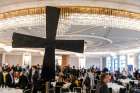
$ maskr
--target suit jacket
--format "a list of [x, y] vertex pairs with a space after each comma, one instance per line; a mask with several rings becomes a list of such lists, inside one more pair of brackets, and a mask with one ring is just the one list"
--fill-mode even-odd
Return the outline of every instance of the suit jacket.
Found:
[[24, 75], [23, 75], [19, 77], [19, 85], [21, 89], [25, 89], [29, 82], [28, 83], [28, 78]]
[[22, 68], [20, 66], [16, 66], [15, 68], [14, 66], [14, 70], [20, 72], [22, 71]]
[[9, 72], [6, 76], [6, 85], [9, 87], [14, 87], [14, 78], [12, 74], [11, 76]]
[[5, 83], [4, 82], [3, 72], [0, 72], [0, 85]]
[[109, 90], [107, 85], [105, 84], [98, 84], [96, 87], [96, 93], [109, 93]]
[[37, 85], [39, 77], [39, 72], [36, 70], [33, 74], [32, 72], [33, 76], [32, 74], [32, 79], [34, 86]]

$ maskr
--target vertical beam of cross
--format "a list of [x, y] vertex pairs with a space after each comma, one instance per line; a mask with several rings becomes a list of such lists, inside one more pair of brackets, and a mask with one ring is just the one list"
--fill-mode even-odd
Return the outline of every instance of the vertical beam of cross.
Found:
[[55, 44], [56, 32], [59, 19], [60, 11], [60, 9], [55, 7], [46, 7], [46, 42], [49, 42], [47, 43], [48, 45], [47, 47], [46, 45], [45, 52], [43, 63], [41, 78], [45, 80], [46, 81], [50, 81], [55, 78]]

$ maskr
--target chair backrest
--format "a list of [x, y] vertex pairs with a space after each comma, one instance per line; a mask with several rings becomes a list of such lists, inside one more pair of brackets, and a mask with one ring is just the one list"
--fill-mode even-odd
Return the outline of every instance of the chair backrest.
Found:
[[54, 88], [50, 88], [49, 91], [49, 93], [55, 93], [55, 89]]
[[96, 91], [96, 89], [92, 89], [91, 88], [90, 93], [95, 93]]
[[23, 90], [23, 93], [31, 93], [31, 89], [25, 89], [27, 90]]
[[82, 93], [82, 88], [80, 87], [74, 87], [73, 90], [73, 92], [80, 93]]
[[127, 84], [126, 87], [127, 90], [131, 89], [130, 88], [129, 84]]
[[95, 85], [97, 85], [98, 81], [97, 83], [97, 79], [94, 80]]
[[134, 81], [131, 81], [129, 82], [130, 86], [134, 87], [135, 84]]
[[61, 87], [60, 86], [56, 86], [55, 89], [55, 93], [62, 93], [60, 91]]
[[140, 89], [136, 89], [135, 88], [134, 93], [140, 93]]
[[68, 88], [60, 88], [60, 93], [69, 93], [70, 91], [70, 89]]
[[112, 88], [109, 88], [109, 93], [112, 93]]
[[120, 88], [120, 89], [119, 93], [126, 93], [126, 88]]

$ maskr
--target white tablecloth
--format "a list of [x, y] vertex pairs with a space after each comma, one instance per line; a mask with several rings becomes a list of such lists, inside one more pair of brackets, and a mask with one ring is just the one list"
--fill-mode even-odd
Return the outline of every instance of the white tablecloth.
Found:
[[107, 86], [108, 84], [108, 88], [112, 88], [112, 93], [119, 93], [120, 88], [126, 88], [123, 86], [119, 85], [115, 83], [108, 83]]
[[69, 88], [71, 84], [72, 83], [67, 83], [63, 85], [62, 88]]
[[20, 89], [8, 88], [0, 88], [0, 93], [22, 93], [24, 92]]
[[56, 86], [56, 82], [51, 82], [52, 86], [55, 87]]
[[129, 84], [130, 81], [132, 81], [136, 84], [138, 84], [138, 80], [125, 79], [119, 79], [119, 81], [123, 83], [123, 85]]

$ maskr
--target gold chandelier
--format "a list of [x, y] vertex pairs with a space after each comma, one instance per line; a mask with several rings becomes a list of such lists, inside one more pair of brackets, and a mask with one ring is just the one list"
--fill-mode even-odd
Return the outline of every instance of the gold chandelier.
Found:
[[[60, 7], [61, 9], [61, 15], [64, 16], [64, 17], [69, 15], [70, 14], [75, 13], [86, 14], [84, 13], [89, 14], [96, 14], [105, 15], [114, 16], [125, 17], [129, 18], [140, 19], [140, 13], [137, 13], [129, 11], [117, 9], [108, 8], [98, 7], [88, 7], [84, 6], [86, 7], [82, 6], [63, 6], [65, 7]], [[45, 7], [35, 7], [33, 8], [28, 8], [16, 10], [6, 12], [2, 13], [0, 13], [0, 19], [4, 19], [13, 17], [22, 16], [29, 15], [40, 14], [44, 14], [46, 12]]]

